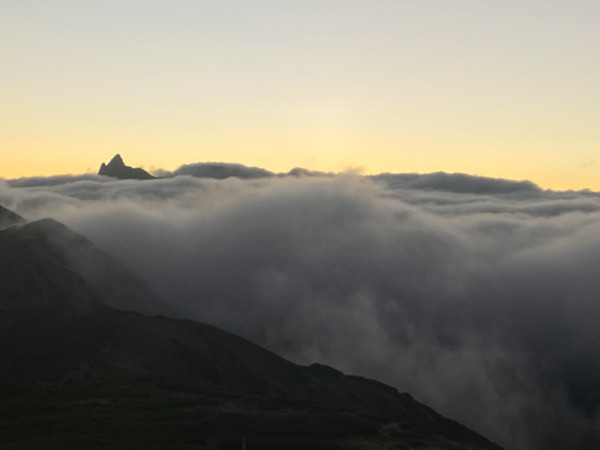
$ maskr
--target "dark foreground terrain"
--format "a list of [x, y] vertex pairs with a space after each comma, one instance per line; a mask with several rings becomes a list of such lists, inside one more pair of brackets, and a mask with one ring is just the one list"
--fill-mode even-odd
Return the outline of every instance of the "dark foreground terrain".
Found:
[[192, 449], [207, 448], [238, 449], [267, 449], [496, 449], [500, 448], [460, 424], [443, 417], [406, 394], [376, 381], [346, 375], [325, 365], [299, 366], [234, 335], [205, 324], [114, 309], [118, 298], [128, 299], [132, 310], [147, 298], [150, 310], [160, 309], [151, 293], [133, 276], [83, 238], [55, 221], [47, 220], [24, 224], [3, 210], [4, 219], [15, 223], [0, 232], [0, 449], [92, 448], [97, 449]]

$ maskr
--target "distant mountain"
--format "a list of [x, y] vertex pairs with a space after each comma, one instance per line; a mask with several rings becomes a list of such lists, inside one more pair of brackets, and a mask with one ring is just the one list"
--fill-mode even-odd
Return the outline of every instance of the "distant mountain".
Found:
[[203, 178], [224, 179], [232, 177], [243, 179], [255, 179], [272, 177], [276, 174], [262, 168], [245, 166], [241, 164], [223, 163], [198, 163], [182, 165], [178, 169], [171, 173], [166, 174], [172, 176], [186, 175], [198, 178]]
[[125, 165], [120, 155], [116, 154], [110, 161], [108, 164], [102, 163], [97, 175], [103, 175], [121, 179], [133, 179], [142, 180], [152, 179], [156, 178], [141, 168], [135, 168]]
[[370, 178], [376, 181], [383, 182], [393, 189], [408, 189], [444, 191], [466, 194], [494, 194], [498, 195], [519, 193], [524, 194], [538, 194], [543, 191], [541, 188], [530, 181], [525, 180], [519, 181], [465, 174], [463, 173], [454, 173], [436, 172], [427, 174], [407, 173], [384, 173], [377, 175], [370, 176]]
[[24, 218], [13, 212], [7, 209], [0, 205], [0, 229], [6, 228], [14, 225], [21, 224], [26, 222]]
[[472, 449], [500, 449], [484, 438], [388, 386], [378, 382], [344, 374], [328, 366], [315, 364], [309, 367], [296, 365], [242, 338], [202, 323], [117, 310], [109, 305], [146, 310], [160, 310], [160, 303], [138, 279], [86, 240], [58, 222], [48, 219], [0, 230], [0, 448], [197, 449], [208, 443], [222, 449], [240, 449], [244, 438], [248, 449], [383, 449], [387, 448]]
[[33, 306], [63, 305], [67, 303], [78, 305], [83, 301], [98, 301], [121, 309], [140, 311], [152, 314], [167, 312], [164, 303], [133, 273], [123, 267], [88, 240], [53, 219], [44, 219], [29, 223], [21, 218], [24, 225], [14, 226], [0, 231], [0, 310]]

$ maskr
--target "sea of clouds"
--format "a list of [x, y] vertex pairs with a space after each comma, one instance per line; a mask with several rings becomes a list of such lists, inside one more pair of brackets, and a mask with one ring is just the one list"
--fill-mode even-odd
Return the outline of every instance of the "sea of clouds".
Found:
[[148, 181], [118, 180], [92, 175], [0, 180], [0, 203], [31, 220], [49, 216], [69, 226], [138, 274], [168, 303], [174, 315], [208, 322], [248, 338], [298, 363], [322, 362], [347, 372], [385, 381], [512, 450], [600, 448], [600, 193], [584, 191], [566, 192], [544, 191], [532, 183], [454, 174], [385, 174], [373, 176], [317, 174], [299, 169], [283, 175], [237, 165], [223, 165], [218, 170], [199, 163]]

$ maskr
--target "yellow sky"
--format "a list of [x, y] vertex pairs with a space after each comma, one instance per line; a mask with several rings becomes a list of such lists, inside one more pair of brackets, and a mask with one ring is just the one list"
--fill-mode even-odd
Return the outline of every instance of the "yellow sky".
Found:
[[24, 0], [0, 4], [0, 99], [0, 178], [96, 171], [100, 164], [120, 152], [128, 165], [173, 169], [181, 164], [205, 161], [235, 162], [283, 172], [297, 166], [334, 172], [359, 168], [366, 173], [446, 171], [531, 180], [549, 189], [600, 189], [598, 106], [600, 102], [600, 20], [600, 3], [588, 1], [522, 1], [484, 2], [474, 0], [370, 1], [333, 0], [196, 2], [185, 0], [169, 2], [133, 0], [94, 2]]

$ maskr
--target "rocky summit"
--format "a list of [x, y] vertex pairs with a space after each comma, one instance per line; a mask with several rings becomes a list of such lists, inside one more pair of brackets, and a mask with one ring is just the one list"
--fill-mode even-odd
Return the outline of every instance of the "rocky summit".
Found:
[[144, 180], [152, 179], [156, 178], [141, 168], [134, 168], [126, 165], [120, 155], [116, 154], [110, 161], [108, 164], [102, 163], [97, 175], [102, 175], [120, 179], [131, 179]]

